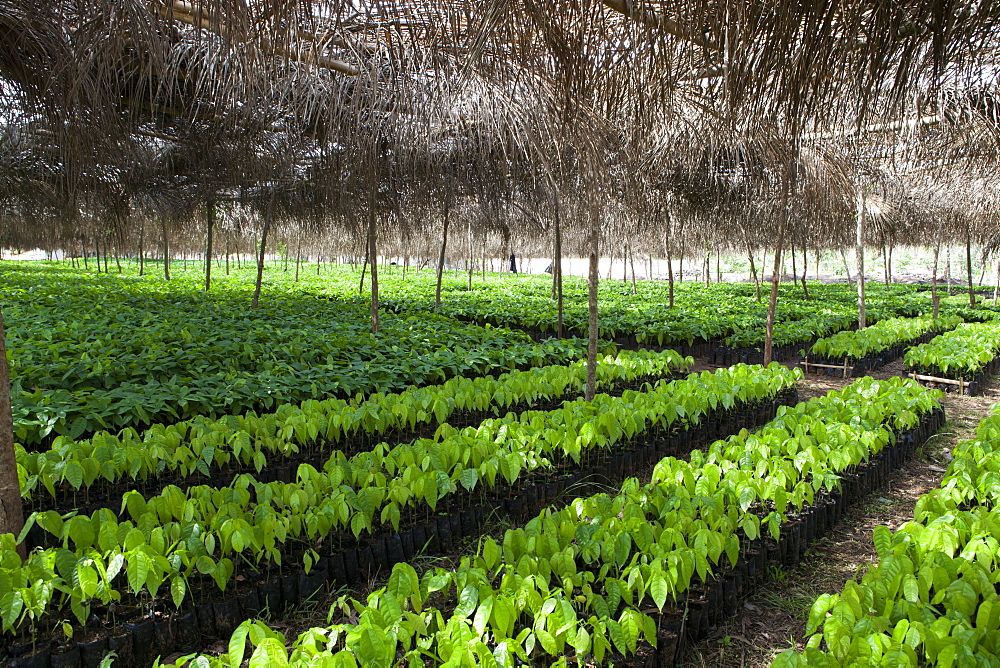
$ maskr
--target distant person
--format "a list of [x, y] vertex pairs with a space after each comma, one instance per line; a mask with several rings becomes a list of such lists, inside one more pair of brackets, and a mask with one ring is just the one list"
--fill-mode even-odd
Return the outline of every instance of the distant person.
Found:
[[510, 255], [510, 271], [515, 274], [518, 273], [517, 268], [515, 255], [512, 252]]

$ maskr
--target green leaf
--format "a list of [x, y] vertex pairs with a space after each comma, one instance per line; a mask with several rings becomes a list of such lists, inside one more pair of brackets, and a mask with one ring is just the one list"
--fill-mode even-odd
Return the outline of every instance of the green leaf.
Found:
[[135, 551], [128, 556], [128, 562], [126, 568], [127, 577], [131, 591], [137, 595], [146, 584], [149, 575], [150, 567], [150, 561], [148, 556], [144, 552]]
[[649, 582], [649, 591], [658, 609], [662, 612], [668, 596], [669, 590], [666, 579], [661, 571], [655, 571], [652, 576]]
[[8, 591], [0, 599], [0, 620], [2, 620], [2, 627], [5, 629], [11, 629], [17, 621], [23, 608], [23, 596], [20, 591]]
[[289, 666], [288, 656], [283, 643], [279, 640], [275, 638], [265, 638], [257, 647], [250, 658], [249, 665], [250, 668], [269, 668], [273, 667], [284, 668]]
[[233, 667], [242, 665], [247, 643], [247, 638], [253, 621], [249, 620], [241, 623], [233, 633], [230, 638], [228, 645], [228, 664]]
[[609, 635], [616, 649], [622, 654], [628, 654], [629, 650], [628, 639], [619, 622], [609, 618], [607, 621]]
[[172, 599], [174, 604], [177, 609], [180, 609], [182, 603], [185, 597], [186, 591], [186, 582], [183, 577], [176, 576], [172, 578], [170, 586]]
[[487, 536], [484, 540], [482, 554], [485, 564], [487, 570], [491, 571], [499, 564], [501, 557], [501, 552], [499, 547], [492, 537]]
[[478, 472], [473, 468], [466, 468], [461, 472], [459, 479], [463, 487], [468, 491], [473, 491], [475, 488], [478, 481]]
[[64, 477], [74, 489], [79, 490], [83, 484], [84, 476], [84, 470], [80, 462], [74, 459], [68, 462], [65, 466], [63, 473]]
[[905, 599], [911, 603], [917, 603], [920, 597], [918, 584], [916, 579], [913, 574], [907, 573], [903, 575], [902, 588]]

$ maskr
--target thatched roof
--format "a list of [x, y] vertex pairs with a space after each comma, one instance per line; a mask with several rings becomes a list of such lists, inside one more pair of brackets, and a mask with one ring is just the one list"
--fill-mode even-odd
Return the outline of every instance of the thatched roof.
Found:
[[[118, 220], [131, 220], [121, 203], [169, 217], [192, 215], [206, 198], [267, 202], [278, 196], [285, 217], [351, 222], [376, 180], [376, 205], [398, 224], [437, 226], [437, 216], [402, 215], [406, 208], [439, 210], [455, 197], [482, 200], [496, 228], [545, 238], [553, 202], [608, 204], [609, 220], [647, 220], [660, 207], [672, 207], [693, 221], [687, 230], [707, 239], [726, 240], [733, 231], [764, 245], [783, 178], [795, 173], [794, 217], [812, 244], [839, 244], [849, 237], [855, 190], [861, 182], [883, 183], [886, 216], [872, 234], [930, 228], [945, 198], [926, 196], [913, 173], [934, 168], [933, 184], [961, 184], [961, 174], [997, 164], [996, 79], [991, 68], [998, 44], [997, 15], [987, 3], [952, 10], [913, 0], [874, 7], [864, 0], [836, 4], [693, 2], [674, 0], [563, 0], [253, 1], [249, 0], [63, 1], [0, 0], [0, 81], [8, 107], [0, 112], [0, 198], [19, 211], [102, 209]], [[978, 216], [972, 198], [955, 196], [948, 217]], [[661, 232], [646, 224], [651, 240]]]

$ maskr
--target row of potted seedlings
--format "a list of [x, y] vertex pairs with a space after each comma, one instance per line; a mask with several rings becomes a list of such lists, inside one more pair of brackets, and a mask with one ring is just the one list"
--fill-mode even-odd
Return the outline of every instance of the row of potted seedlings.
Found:
[[862, 329], [843, 331], [818, 340], [809, 348], [808, 363], [827, 366], [816, 367], [815, 371], [829, 375], [841, 375], [839, 369], [830, 367], [848, 367], [850, 377], [861, 377], [901, 357], [909, 348], [929, 341], [943, 332], [952, 330], [962, 323], [962, 318], [956, 315], [935, 318], [926, 317], [914, 318], [888, 318]]
[[[440, 424], [471, 425], [509, 411], [551, 409], [581, 394], [587, 377], [584, 362], [503, 373], [499, 377], [453, 378], [438, 386], [414, 387], [399, 393], [363, 395], [350, 400], [333, 399], [280, 406], [274, 413], [234, 415], [216, 419], [201, 418], [169, 425], [154, 425], [140, 434], [129, 428], [115, 434], [103, 432], [79, 441], [58, 436], [49, 450], [37, 452], [16, 447], [22, 494], [29, 510], [68, 509], [95, 504], [91, 511], [133, 488], [148, 496], [159, 492], [167, 484], [206, 484], [246, 472], [278, 480], [304, 462], [320, 466], [334, 448], [348, 455], [369, 450], [385, 440], [399, 442], [433, 434]], [[656, 353], [641, 351], [599, 358], [596, 377], [600, 391], [614, 393], [673, 376], [691, 367], [693, 360], [671, 351]]]
[[[194, 628], [210, 636], [227, 634], [236, 620], [253, 616], [263, 607], [274, 608], [306, 599], [329, 582], [353, 584], [377, 569], [426, 550], [451, 550], [458, 535], [477, 535], [482, 518], [497, 510], [520, 518], [587, 481], [603, 482], [647, 466], [668, 452], [682, 452], [721, 432], [761, 423], [774, 414], [777, 403], [794, 401], [795, 372], [774, 364], [770, 369], [739, 367], [659, 385], [647, 393], [627, 392], [619, 399], [599, 395], [595, 403], [572, 402], [552, 413], [533, 412], [491, 421], [426, 444], [430, 448], [457, 439], [463, 453], [491, 444], [520, 459], [516, 470], [502, 472], [491, 491], [481, 468], [478, 481], [466, 487], [462, 476], [474, 469], [455, 465], [449, 472], [456, 484], [428, 507], [427, 499], [409, 499], [421, 506], [394, 519], [362, 507], [360, 492], [346, 504], [325, 501], [299, 509], [294, 504], [309, 492], [325, 499], [330, 488], [343, 488], [330, 478], [319, 488], [323, 475], [343, 468], [341, 459], [325, 472], [300, 468], [297, 484], [261, 483], [244, 475], [230, 488], [170, 490], [172, 497], [154, 503], [133, 492], [122, 502], [131, 519], [119, 520], [108, 510], [64, 520], [52, 512], [35, 515], [35, 523], [60, 544], [33, 551], [22, 565], [10, 545], [4, 552], [0, 599], [9, 594], [30, 605], [0, 610], [7, 631], [41, 623], [71, 611], [84, 633], [110, 624], [113, 609], [124, 624], [90, 643], [93, 649], [70, 644], [53, 651], [49, 645], [20, 641], [18, 665], [71, 665], [110, 648], [143, 664], [155, 653], [194, 647]], [[49, 597], [32, 600], [29, 583], [33, 580], [49, 582]], [[378, 482], [366, 464], [353, 469], [354, 474], [368, 471], [365, 483]], [[425, 458], [406, 470], [422, 471], [433, 462]], [[195, 514], [213, 512], [210, 521], [195, 521]], [[345, 506], [352, 516], [337, 524]], [[566, 430], [561, 437], [551, 428], [558, 423]], [[371, 458], [391, 456], [389, 452], [372, 451]], [[366, 516], [360, 531], [354, 517]], [[525, 452], [528, 445], [538, 448], [535, 454]], [[159, 640], [145, 642], [152, 631]], [[94, 579], [96, 587], [79, 586]], [[477, 431], [489, 436], [475, 440]]]
[[820, 595], [811, 609], [806, 633], [812, 634], [803, 652], [788, 651], [778, 656], [772, 665], [784, 668], [800, 666], [882, 665], [973, 666], [1000, 664], [1000, 601], [996, 585], [1000, 577], [1000, 417], [995, 406], [992, 414], [980, 421], [974, 438], [958, 444], [940, 486], [919, 498], [912, 519], [894, 532], [881, 525], [872, 534], [879, 561], [860, 578], [848, 582], [841, 593]]
[[185, 657], [177, 665], [236, 666], [247, 656], [281, 665], [322, 662], [326, 665], [389, 665], [431, 662], [437, 665], [602, 665], [675, 665], [687, 634], [696, 636], [734, 608], [740, 598], [765, 572], [770, 559], [795, 562], [803, 546], [838, 518], [846, 506], [882, 481], [944, 418], [934, 396], [911, 381], [865, 379], [839, 392], [785, 409], [758, 434], [742, 433], [690, 454], [689, 460], [666, 457], [657, 464], [650, 485], [629, 478], [616, 493], [577, 498], [561, 510], [544, 510], [523, 527], [507, 530], [499, 542], [488, 536], [455, 568], [431, 568], [419, 575], [410, 564], [396, 564], [387, 582], [364, 601], [341, 599], [331, 610], [334, 624], [308, 631], [291, 643], [261, 622], [244, 622], [221, 655]]
[[928, 342], [909, 349], [905, 355], [906, 373], [926, 376], [918, 380], [930, 386], [947, 391], [956, 391], [973, 396], [980, 394], [986, 381], [1000, 370], [1000, 324], [993, 322], [979, 323], [965, 323], [946, 333], [940, 335]]

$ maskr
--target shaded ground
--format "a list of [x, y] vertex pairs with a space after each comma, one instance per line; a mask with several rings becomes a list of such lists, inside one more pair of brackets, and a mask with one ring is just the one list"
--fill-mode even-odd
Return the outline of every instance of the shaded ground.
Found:
[[[938, 485], [950, 458], [950, 451], [957, 441], [970, 437], [979, 421], [1000, 397], [994, 381], [982, 397], [965, 397], [949, 394], [942, 400], [949, 419], [943, 430], [929, 441], [920, 454], [904, 468], [892, 475], [887, 486], [869, 497], [868, 502], [851, 510], [834, 531], [815, 543], [798, 566], [788, 572], [776, 572], [776, 578], [748, 598], [739, 614], [715, 630], [708, 639], [689, 648], [681, 665], [689, 668], [707, 666], [767, 666], [777, 654], [787, 649], [803, 649], [805, 642], [805, 625], [811, 605], [820, 594], [840, 592], [848, 579], [858, 578], [877, 556], [871, 539], [873, 529], [880, 524], [895, 529], [911, 518], [918, 497]], [[800, 399], [806, 399], [842, 386], [851, 380], [808, 375], [799, 384]], [[902, 362], [895, 362], [872, 375], [883, 378], [902, 373]]]

